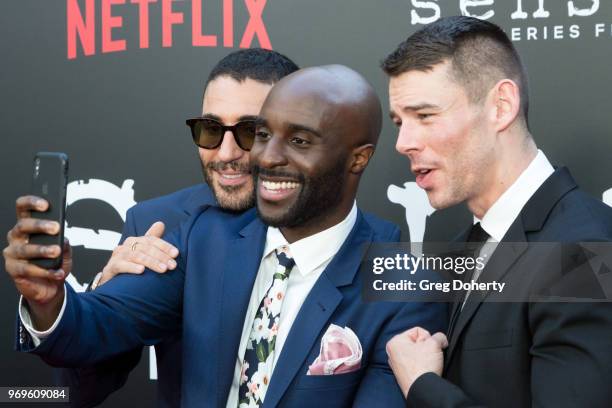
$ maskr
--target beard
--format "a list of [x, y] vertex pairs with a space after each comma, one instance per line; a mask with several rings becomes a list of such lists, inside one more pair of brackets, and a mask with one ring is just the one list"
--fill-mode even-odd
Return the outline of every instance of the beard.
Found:
[[[313, 177], [307, 177], [302, 174], [282, 171], [264, 169], [258, 166], [253, 166], [251, 170], [253, 174], [255, 187], [257, 185], [259, 176], [278, 177], [285, 177], [298, 181], [301, 185], [301, 189], [295, 202], [280, 215], [276, 216], [271, 216], [264, 214], [257, 208], [258, 214], [264, 223], [270, 226], [278, 228], [290, 228], [302, 226], [313, 219], [319, 217], [324, 217], [329, 214], [329, 210], [335, 208], [342, 201], [342, 191], [344, 186], [345, 160], [338, 160], [333, 167]], [[257, 186], [253, 195], [256, 204]]]
[[223, 210], [234, 212], [242, 212], [254, 206], [254, 194], [252, 190], [252, 184], [246, 183], [241, 185], [229, 186], [215, 182], [213, 175], [213, 171], [221, 171], [230, 169], [234, 171], [238, 171], [246, 173], [250, 172], [249, 166], [245, 164], [236, 161], [227, 163], [228, 162], [215, 162], [202, 163], [202, 170], [204, 179], [210, 188], [216, 201]]

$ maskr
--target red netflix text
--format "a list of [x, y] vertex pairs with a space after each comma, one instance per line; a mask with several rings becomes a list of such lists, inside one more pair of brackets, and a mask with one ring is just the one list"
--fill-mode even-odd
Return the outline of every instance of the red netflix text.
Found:
[[[101, 14], [96, 17], [96, 0], [67, 0], [67, 58], [72, 59], [77, 58], [77, 42], [81, 47], [84, 56], [94, 56], [97, 50], [106, 53], [124, 51], [128, 48], [127, 40], [118, 38], [113, 29], [123, 27], [123, 17], [117, 14], [113, 6], [129, 4], [138, 8], [139, 36], [139, 48], [144, 49], [149, 48], [150, 43], [149, 34], [149, 12], [152, 5], [158, 7], [161, 3], [162, 47], [173, 47], [173, 26], [186, 24], [186, 16], [183, 12], [173, 9], [174, 0], [97, 0], [100, 4]], [[234, 0], [222, 0], [222, 33], [204, 33], [205, 29], [202, 22], [203, 10], [202, 0], [191, 0], [191, 28], [192, 46], [197, 47], [216, 47], [221, 45], [225, 47], [234, 47]], [[262, 16], [267, 0], [240, 0], [248, 12], [249, 18], [239, 43], [239, 48], [249, 48], [256, 38], [262, 48], [273, 49]], [[101, 25], [101, 45], [96, 38], [96, 23]]]

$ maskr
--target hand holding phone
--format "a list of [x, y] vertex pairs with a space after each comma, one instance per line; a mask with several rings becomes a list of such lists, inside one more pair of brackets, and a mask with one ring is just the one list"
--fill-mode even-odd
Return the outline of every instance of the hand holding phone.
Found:
[[[40, 329], [44, 329], [48, 321], [52, 322], [63, 300], [63, 282], [71, 267], [71, 254], [69, 245], [63, 242], [63, 233], [65, 193], [65, 172], [63, 168], [67, 169], [67, 161], [61, 155], [51, 161], [56, 163], [65, 161], [66, 165], [48, 167], [35, 160], [34, 172], [38, 164], [38, 181], [33, 181], [33, 187], [40, 187], [40, 191], [47, 190], [46, 199], [32, 195], [18, 197], [16, 204], [17, 222], [7, 235], [9, 245], [3, 251], [6, 271], [14, 281], [17, 288], [27, 301], [30, 307], [35, 326]], [[44, 187], [43, 178], [58, 180], [57, 187], [48, 184]], [[54, 177], [51, 173], [61, 174], [61, 177]], [[49, 194], [52, 190], [62, 194]], [[61, 203], [54, 205], [52, 201]], [[59, 211], [52, 211], [54, 207]], [[46, 217], [53, 218], [48, 221]]]

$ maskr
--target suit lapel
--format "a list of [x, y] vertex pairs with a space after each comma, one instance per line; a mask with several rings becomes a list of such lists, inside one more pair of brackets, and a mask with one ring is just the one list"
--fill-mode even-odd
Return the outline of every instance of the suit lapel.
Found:
[[272, 380], [267, 391], [264, 406], [269, 407], [277, 406], [282, 396], [302, 365], [313, 344], [335, 310], [342, 300], [342, 294], [332, 283], [324, 272], [319, 278], [301, 308], [293, 324], [273, 373]]
[[[502, 241], [503, 243], [498, 245], [490, 259], [483, 270], [478, 282], [490, 282], [494, 281], [501, 282], [512, 266], [527, 248], [526, 240], [521, 217], [519, 217], [512, 225]], [[459, 337], [482, 303], [482, 302], [489, 294], [489, 292], [480, 293], [476, 292], [472, 292], [469, 296], [455, 323], [452, 334], [450, 333], [449, 345], [445, 362], [448, 363], [451, 358]], [[453, 313], [461, 306], [461, 301], [453, 303]]]
[[217, 405], [224, 408], [233, 377], [244, 321], [252, 290], [261, 260], [266, 238], [267, 227], [257, 218], [240, 232], [240, 237], [230, 242], [223, 272], [220, 300], [221, 305], [219, 314], [220, 326], [218, 349], [218, 377], [219, 385]]
[[[540, 187], [528, 201], [502, 240], [502, 244], [497, 247], [483, 271], [479, 280], [481, 282], [503, 281], [505, 276], [510, 270], [512, 266], [528, 248], [528, 243], [527, 233], [540, 231], [553, 208], [560, 199], [566, 194], [577, 187], [567, 168], [562, 168], [556, 170]], [[457, 319], [453, 332], [449, 334], [450, 338], [445, 360], [445, 367], [449, 364], [461, 335], [464, 330], [479, 308], [483, 301], [490, 293], [486, 292], [480, 294], [472, 293]], [[453, 306], [453, 311], [460, 307], [460, 303], [456, 302]]]
[[359, 268], [367, 243], [372, 242], [373, 232], [359, 211], [357, 220], [353, 229], [338, 252], [320, 276], [304, 302], [292, 326], [273, 373], [272, 380], [266, 394], [264, 406], [269, 407], [277, 406], [292, 381], [299, 372], [317, 339], [329, 325], [331, 316], [343, 299], [342, 293], [338, 288], [352, 283]]

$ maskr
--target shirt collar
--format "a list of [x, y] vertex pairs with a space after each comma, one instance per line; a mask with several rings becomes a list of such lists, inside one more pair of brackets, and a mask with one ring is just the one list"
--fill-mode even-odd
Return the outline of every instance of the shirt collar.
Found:
[[288, 246], [298, 269], [299, 273], [303, 276], [310, 274], [318, 267], [333, 257], [338, 251], [348, 236], [356, 222], [357, 216], [357, 209], [355, 201], [351, 210], [345, 219], [339, 223], [325, 230], [297, 241], [290, 245], [277, 227], [268, 227], [264, 253], [264, 257], [268, 256], [277, 248], [284, 245]]
[[554, 169], [542, 151], [538, 149], [538, 153], [528, 166], [515, 181], [498, 199], [489, 209], [481, 220], [474, 216], [474, 223], [480, 222], [482, 227], [491, 237], [495, 241], [500, 242], [514, 221], [518, 216], [524, 206], [531, 197], [554, 171]]

